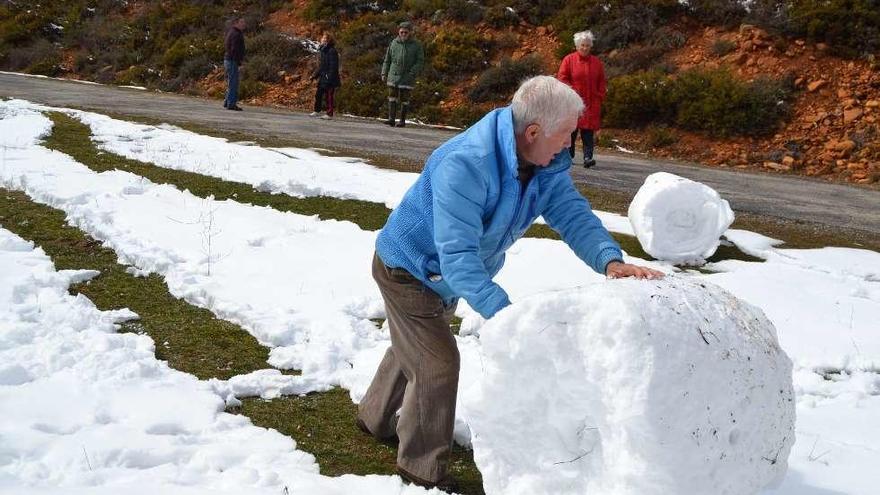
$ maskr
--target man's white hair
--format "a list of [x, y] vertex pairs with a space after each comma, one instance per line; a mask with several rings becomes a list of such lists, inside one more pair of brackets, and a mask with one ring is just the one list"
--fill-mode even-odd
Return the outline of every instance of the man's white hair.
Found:
[[574, 45], [577, 46], [583, 43], [586, 43], [592, 46], [595, 38], [592, 32], [588, 30], [584, 31], [578, 32], [573, 35]]
[[538, 124], [542, 129], [545, 136], [556, 132], [565, 120], [581, 115], [584, 108], [584, 104], [581, 98], [571, 87], [551, 76], [535, 76], [523, 82], [513, 96], [511, 103], [515, 134], [522, 134], [529, 125]]

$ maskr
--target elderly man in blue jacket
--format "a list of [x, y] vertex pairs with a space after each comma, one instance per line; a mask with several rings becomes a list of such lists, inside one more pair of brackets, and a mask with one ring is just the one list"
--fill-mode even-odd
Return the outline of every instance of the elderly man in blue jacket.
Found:
[[504, 263], [505, 252], [540, 215], [590, 268], [609, 277], [657, 278], [663, 274], [650, 269], [624, 263], [620, 248], [593, 213], [587, 200], [577, 191], [568, 172], [572, 162], [567, 148], [584, 106], [580, 97], [568, 86], [549, 76], [538, 76], [524, 82], [516, 92], [510, 106], [490, 112], [468, 130], [449, 140], [431, 154], [420, 176], [391, 215], [378, 236], [372, 270], [383, 297], [391, 335], [391, 345], [359, 407], [357, 426], [378, 439], [399, 438], [397, 469], [402, 478], [423, 486], [455, 490], [455, 481], [446, 473], [452, 442], [460, 361], [457, 345], [449, 327], [459, 297], [487, 319], [511, 303], [507, 293], [492, 280]]

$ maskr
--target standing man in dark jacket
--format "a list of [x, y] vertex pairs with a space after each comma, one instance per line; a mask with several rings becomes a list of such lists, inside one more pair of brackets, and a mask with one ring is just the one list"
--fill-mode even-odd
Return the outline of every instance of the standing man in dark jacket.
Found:
[[239, 70], [245, 55], [245, 47], [243, 31], [246, 25], [244, 18], [238, 17], [232, 23], [230, 28], [227, 32], [225, 38], [225, 47], [224, 66], [227, 79], [228, 87], [224, 103], [224, 107], [230, 110], [239, 111], [243, 110], [237, 104], [238, 99], [239, 77]]
[[324, 33], [321, 40], [321, 44], [319, 48], [319, 64], [312, 76], [312, 80], [317, 80], [317, 88], [315, 98], [314, 111], [309, 115], [314, 116], [318, 116], [322, 110], [322, 106], [326, 100], [327, 114], [321, 117], [323, 119], [332, 119], [334, 111], [334, 97], [336, 88], [340, 87], [339, 66], [339, 58], [334, 39], [330, 33]]
[[404, 127], [407, 113], [409, 109], [411, 91], [415, 87], [416, 78], [424, 66], [424, 52], [421, 43], [412, 38], [413, 24], [407, 21], [399, 23], [398, 36], [391, 43], [386, 52], [382, 68], [381, 77], [388, 87], [389, 116], [386, 122], [389, 126], [394, 126], [398, 105], [400, 105], [401, 113], [398, 127]]

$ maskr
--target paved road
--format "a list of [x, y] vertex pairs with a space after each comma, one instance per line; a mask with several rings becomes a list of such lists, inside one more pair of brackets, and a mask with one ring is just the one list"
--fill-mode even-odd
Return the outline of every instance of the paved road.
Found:
[[[223, 109], [220, 101], [138, 90], [0, 73], [0, 97], [16, 97], [55, 106], [69, 106], [96, 111], [164, 119], [176, 123], [191, 123], [229, 132], [241, 132], [289, 139], [328, 149], [343, 149], [372, 155], [379, 154], [420, 164], [434, 148], [453, 135], [453, 131], [416, 127], [390, 129], [377, 121], [354, 118], [338, 118], [328, 122], [312, 118], [302, 113], [279, 109], [247, 107], [244, 112], [233, 113]], [[880, 235], [880, 190], [829, 183], [797, 177], [709, 168], [661, 160], [650, 160], [630, 155], [598, 154], [598, 167], [588, 170], [577, 168], [572, 172], [576, 181], [606, 189], [634, 193], [650, 173], [666, 171], [702, 182], [718, 190], [737, 211], [791, 220], [817, 223], [837, 229], [856, 229], [872, 235]]]

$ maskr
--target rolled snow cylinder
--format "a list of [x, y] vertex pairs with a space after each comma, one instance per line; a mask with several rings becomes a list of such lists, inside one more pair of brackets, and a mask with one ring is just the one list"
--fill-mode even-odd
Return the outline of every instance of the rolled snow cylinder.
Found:
[[734, 215], [727, 201], [721, 198], [715, 190], [703, 184], [665, 172], [658, 172], [648, 176], [629, 206], [628, 217], [635, 233], [643, 249], [654, 258], [678, 264], [701, 264], [715, 252], [720, 242], [720, 237], [734, 221]]
[[500, 312], [481, 329], [482, 354], [480, 379], [463, 393], [461, 408], [471, 428], [474, 458], [482, 474], [486, 495], [592, 494], [601, 495], [749, 495], [782, 481], [794, 438], [795, 409], [791, 361], [778, 344], [775, 328], [762, 311], [716, 286], [668, 276], [661, 281], [616, 280], [599, 282], [577, 290], [545, 294], [522, 300]]

